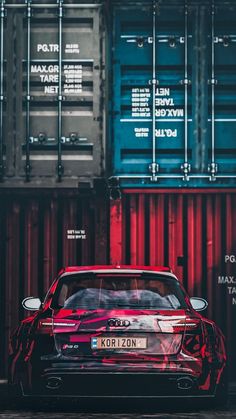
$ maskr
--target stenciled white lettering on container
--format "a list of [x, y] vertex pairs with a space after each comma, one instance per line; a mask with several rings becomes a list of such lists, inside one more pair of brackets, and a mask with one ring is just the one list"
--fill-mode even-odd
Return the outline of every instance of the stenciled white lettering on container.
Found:
[[[43, 93], [53, 95], [58, 94], [59, 90], [59, 64], [54, 65], [52, 64], [44, 64], [31, 64], [31, 75], [38, 75], [41, 85], [43, 89]], [[82, 65], [72, 64], [62, 64], [62, 90], [63, 94], [77, 94], [82, 92]], [[52, 56], [48, 54], [53, 54], [53, 58], [57, 59], [59, 51], [59, 45], [56, 43], [45, 43], [36, 43], [36, 53], [44, 56], [50, 61]], [[65, 54], [74, 54], [78, 55], [80, 52], [80, 48], [79, 43], [66, 43], [63, 49]], [[70, 55], [70, 60], [74, 59]]]
[[[31, 65], [31, 74], [33, 75], [37, 74], [42, 85], [44, 90], [44, 93], [49, 94], [57, 94], [59, 89], [58, 83], [59, 81], [59, 65], [48, 65], [44, 64], [42, 65], [36, 64], [38, 65], [33, 64], [35, 65]], [[82, 92], [82, 78], [83, 74], [82, 65], [64, 64], [63, 67], [63, 73], [64, 77], [63, 86], [63, 93], [72, 93], [74, 94]]]
[[[157, 87], [155, 95], [155, 103], [156, 107], [155, 114], [156, 118], [184, 118], [184, 108], [175, 108], [174, 98], [170, 97], [171, 93], [171, 88], [165, 88]], [[178, 129], [167, 129], [161, 128], [163, 129], [156, 129], [155, 133], [156, 137], [161, 138], [176, 138], [178, 135]]]
[[155, 136], [159, 138], [170, 137], [175, 137], [176, 139], [177, 135], [177, 129], [156, 129], [155, 132]]
[[48, 94], [58, 94], [59, 88], [60, 87], [52, 85], [50, 86], [44, 86], [44, 92]]
[[31, 73], [59, 73], [59, 66], [57, 65], [40, 65], [36, 64], [38, 65], [31, 65]]
[[159, 86], [156, 90], [156, 94], [154, 95], [159, 96], [170, 96], [170, 88], [160, 88]]
[[52, 44], [45, 43], [43, 44], [37, 44], [37, 52], [45, 52], [43, 53], [50, 52], [59, 52], [59, 45], [57, 44]]
[[173, 98], [156, 98], [155, 100], [156, 106], [174, 106], [174, 102]]
[[56, 75], [54, 74], [40, 74], [39, 77], [40, 77], [40, 81], [43, 83], [58, 83], [59, 78], [57, 73]]
[[155, 115], [157, 116], [155, 117], [183, 117], [184, 115], [184, 110], [182, 109], [170, 109], [166, 108], [168, 109], [156, 109]]
[[[48, 64], [32, 64], [31, 67], [31, 74], [34, 75], [38, 75], [40, 81], [43, 88], [43, 92], [46, 94], [58, 94], [58, 89], [59, 89], [58, 85], [59, 79], [59, 67], [58, 65]], [[39, 44], [38, 44], [37, 48], [39, 48], [41, 44]]]
[[[232, 305], [236, 305], [236, 277], [235, 275], [231, 275], [219, 274], [217, 280], [217, 284], [220, 286], [224, 286], [227, 293], [229, 297], [229, 301], [231, 301]], [[225, 264], [230, 263], [236, 263], [236, 254], [233, 254], [229, 255], [225, 255], [224, 259], [225, 263]]]
[[82, 91], [82, 78], [83, 74], [82, 65], [80, 64], [76, 65], [68, 64], [70, 65], [65, 64], [64, 67], [64, 76], [65, 78], [63, 87], [64, 89], [64, 93], [81, 93]]
[[[58, 54], [59, 50], [59, 46], [58, 44], [46, 43], [38, 43], [36, 47], [36, 49], [38, 53], [43, 52], [41, 53], [57, 52]], [[78, 43], [69, 44], [69, 43], [65, 45], [65, 54], [79, 54], [80, 52], [80, 47]]]
[[87, 237], [86, 232], [83, 228], [82, 230], [78, 229], [68, 229], [67, 232], [67, 239], [80, 239], [85, 240]]
[[143, 137], [147, 138], [149, 134], [149, 128], [140, 128], [136, 127], [138, 128], [134, 128], [135, 136], [141, 138], [139, 137]]
[[[157, 87], [155, 93], [155, 117], [160, 119], [169, 118], [174, 120], [174, 118], [184, 118], [184, 109], [177, 106], [176, 108], [174, 97], [171, 97], [171, 88], [167, 87]], [[149, 87], [133, 87], [131, 93], [131, 113], [133, 118], [152, 118], [152, 108], [151, 104], [152, 100], [152, 95], [151, 91]], [[157, 127], [155, 131], [156, 138], [176, 138], [178, 135], [178, 128], [158, 128], [158, 120], [157, 122]], [[144, 127], [137, 127], [137, 125], [134, 129], [134, 133], [135, 137], [140, 138], [150, 138], [150, 128]]]
[[132, 88], [131, 98], [132, 102], [132, 117], [149, 117], [151, 116], [151, 112], [149, 104], [149, 101], [151, 97], [151, 93], [149, 88]]
[[74, 43], [76, 44], [66, 44], [65, 49], [65, 53], [68, 54], [79, 54], [80, 52], [80, 48], [78, 43]]

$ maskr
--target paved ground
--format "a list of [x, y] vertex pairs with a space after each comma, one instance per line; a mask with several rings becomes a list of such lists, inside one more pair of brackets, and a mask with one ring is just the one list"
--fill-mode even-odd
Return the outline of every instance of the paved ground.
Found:
[[136, 412], [131, 413], [125, 412], [119, 414], [110, 412], [81, 412], [75, 409], [73, 411], [65, 409], [61, 409], [61, 411], [51, 411], [46, 410], [42, 411], [30, 410], [7, 410], [0, 413], [0, 418], [5, 419], [18, 418], [38, 418], [43, 419], [48, 418], [61, 419], [63, 418], [92, 419], [150, 419], [154, 418], [169, 419], [173, 418], [180, 419], [196, 418], [200, 419], [226, 418], [236, 418], [236, 405], [235, 408], [232, 407], [227, 410], [221, 411], [201, 411], [187, 412], [175, 411], [167, 413], [165, 411], [153, 412], [144, 412], [140, 413]]
[[0, 383], [0, 419], [29, 418], [35, 418], [46, 419], [50, 418], [59, 419], [65, 418], [90, 419], [156, 419], [154, 418], [169, 419], [174, 418], [179, 419], [198, 418], [196, 419], [231, 418], [236, 418], [236, 393], [231, 391], [229, 398], [229, 404], [227, 409], [221, 410], [204, 409], [199, 410], [198, 406], [174, 405], [167, 400], [166, 404], [162, 406], [149, 402], [138, 400], [135, 402], [123, 404], [121, 400], [115, 403], [95, 402], [92, 400], [80, 404], [74, 401], [67, 401], [63, 402], [55, 401], [51, 403], [47, 403], [39, 400], [32, 405], [26, 407], [14, 405], [12, 401], [8, 398], [6, 386]]

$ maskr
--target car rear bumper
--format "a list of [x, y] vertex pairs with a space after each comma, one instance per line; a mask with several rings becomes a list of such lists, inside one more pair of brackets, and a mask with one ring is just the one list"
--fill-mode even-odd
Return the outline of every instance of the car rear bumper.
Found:
[[57, 368], [49, 368], [38, 377], [33, 379], [31, 386], [21, 384], [23, 396], [75, 397], [82, 398], [90, 397], [99, 398], [155, 398], [172, 397], [176, 398], [189, 397], [214, 397], [214, 393], [199, 390], [199, 385], [198, 378], [190, 374], [183, 373], [147, 372], [115, 372], [101, 371], [103, 372], [69, 370]]

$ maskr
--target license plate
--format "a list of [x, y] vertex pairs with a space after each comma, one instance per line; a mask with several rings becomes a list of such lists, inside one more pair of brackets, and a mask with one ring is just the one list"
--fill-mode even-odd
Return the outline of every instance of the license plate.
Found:
[[147, 338], [143, 338], [121, 337], [97, 337], [91, 339], [91, 348], [94, 349], [146, 349], [147, 347]]

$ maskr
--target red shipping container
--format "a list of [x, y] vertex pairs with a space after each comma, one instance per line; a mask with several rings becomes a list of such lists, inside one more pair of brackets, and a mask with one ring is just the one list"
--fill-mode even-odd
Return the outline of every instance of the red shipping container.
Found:
[[227, 259], [227, 255], [236, 255], [236, 191], [230, 190], [193, 190], [189, 191], [183, 190], [125, 190], [121, 200], [111, 201], [110, 214], [110, 258], [112, 263], [136, 264], [145, 265], [168, 265], [184, 284], [190, 296], [202, 296], [208, 300], [209, 304], [206, 316], [215, 320], [227, 336], [230, 369], [232, 376], [236, 374], [236, 365], [234, 361], [236, 348], [236, 337], [234, 327], [234, 320], [236, 320], [236, 295], [230, 282], [225, 281], [225, 277], [234, 276], [236, 264]]

